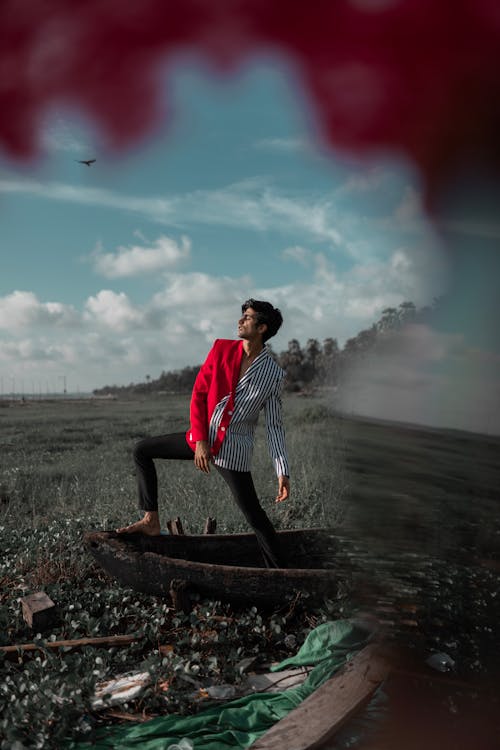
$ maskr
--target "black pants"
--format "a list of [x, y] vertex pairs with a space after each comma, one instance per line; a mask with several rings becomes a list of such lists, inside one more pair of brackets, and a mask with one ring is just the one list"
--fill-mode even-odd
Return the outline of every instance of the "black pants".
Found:
[[[145, 511], [158, 511], [158, 484], [156, 470], [153, 459], [176, 459], [193, 461], [195, 455], [186, 440], [185, 433], [175, 433], [142, 439], [134, 447], [134, 460], [137, 472], [139, 508]], [[250, 472], [240, 472], [215, 466], [217, 470], [227, 483], [238, 506], [255, 533], [266, 567], [284, 567], [279, 550], [279, 541], [275, 530], [258, 499]]]

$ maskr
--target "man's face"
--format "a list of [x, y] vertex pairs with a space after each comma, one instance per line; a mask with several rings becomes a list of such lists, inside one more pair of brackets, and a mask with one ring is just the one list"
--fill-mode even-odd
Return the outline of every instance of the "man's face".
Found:
[[258, 317], [256, 312], [253, 308], [249, 307], [243, 313], [238, 322], [238, 336], [243, 339], [250, 340], [254, 340], [262, 336], [266, 328], [265, 324], [258, 325], [257, 320]]

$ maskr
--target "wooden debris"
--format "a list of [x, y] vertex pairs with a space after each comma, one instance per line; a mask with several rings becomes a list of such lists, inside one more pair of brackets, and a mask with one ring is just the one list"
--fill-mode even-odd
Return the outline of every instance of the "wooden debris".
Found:
[[57, 619], [57, 609], [55, 604], [44, 591], [39, 591], [22, 598], [21, 601], [23, 617], [28, 626], [38, 632], [42, 632], [48, 629], [54, 625]]
[[92, 708], [97, 711], [108, 707], [109, 706], [124, 703], [137, 697], [151, 682], [151, 676], [148, 671], [139, 673], [123, 675], [96, 684], [95, 695], [91, 703]]
[[149, 715], [145, 713], [140, 714], [134, 713], [129, 713], [117, 710], [109, 710], [102, 716], [113, 718], [124, 721], [129, 721], [137, 723], [143, 723], [155, 717]]
[[251, 746], [251, 750], [276, 750], [276, 748], [287, 748], [287, 750], [314, 750], [323, 746], [340, 728], [348, 720], [367, 703], [377, 688], [389, 673], [389, 663], [380, 655], [376, 646], [370, 645], [357, 654], [344, 668], [324, 684], [261, 737]]
[[44, 642], [44, 644], [30, 643], [5, 646], [0, 647], [0, 653], [4, 653], [8, 655], [16, 655], [28, 652], [42, 651], [46, 649], [54, 650], [63, 648], [67, 649], [80, 648], [85, 646], [108, 647], [126, 646], [141, 639], [141, 635], [134, 636], [130, 635], [114, 635], [116, 636], [91, 637], [69, 640], [64, 640], [48, 642]]
[[175, 519], [167, 521], [167, 527], [170, 534], [177, 535], [184, 535], [184, 532], [180, 518], [181, 517], [176, 517]]
[[207, 517], [207, 518], [204, 525], [203, 534], [214, 534], [216, 531], [217, 523], [216, 519], [211, 517]]
[[170, 586], [169, 591], [174, 609], [189, 613], [191, 610], [191, 600], [189, 594], [189, 583], [182, 579], [172, 579], [170, 582]]

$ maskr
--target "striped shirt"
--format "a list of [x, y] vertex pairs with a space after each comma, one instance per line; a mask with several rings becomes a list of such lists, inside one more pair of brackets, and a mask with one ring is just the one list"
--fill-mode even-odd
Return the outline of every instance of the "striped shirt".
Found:
[[[281, 392], [285, 373], [273, 359], [270, 354], [266, 345], [236, 385], [233, 412], [221, 448], [213, 460], [216, 465], [236, 471], [251, 471], [255, 432], [260, 411], [264, 409], [269, 452], [274, 464], [277, 476], [284, 475], [289, 477], [289, 469], [282, 416]], [[209, 426], [209, 445], [214, 443], [229, 396], [229, 393], [215, 407]]]

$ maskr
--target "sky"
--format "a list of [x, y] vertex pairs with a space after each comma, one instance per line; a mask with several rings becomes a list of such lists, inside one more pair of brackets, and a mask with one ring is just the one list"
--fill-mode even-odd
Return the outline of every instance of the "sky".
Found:
[[[415, 327], [394, 339], [386, 354], [354, 374], [343, 398], [344, 409], [370, 415], [488, 432], [500, 429], [498, 413], [500, 357], [494, 322], [497, 310], [494, 278], [500, 229], [487, 182], [471, 196], [468, 175], [442, 198], [438, 219], [426, 215], [419, 171], [399, 154], [379, 153], [365, 160], [327, 149], [293, 72], [282, 60], [261, 57], [253, 60], [226, 79], [186, 58], [179, 59], [163, 76], [166, 118], [154, 133], [127, 152], [114, 152], [82, 114], [55, 104], [40, 127], [42, 157], [35, 162], [17, 162], [0, 155], [0, 395], [62, 392], [83, 393], [111, 384], [123, 385], [159, 376], [161, 372], [201, 363], [215, 338], [234, 338], [242, 301], [250, 297], [269, 300], [281, 309], [285, 324], [271, 343], [278, 353], [295, 337], [304, 345], [309, 338], [337, 337], [340, 345], [379, 318], [383, 309], [410, 300], [420, 307], [445, 294], [448, 301], [435, 326]], [[77, 160], [96, 158], [90, 168]]]

